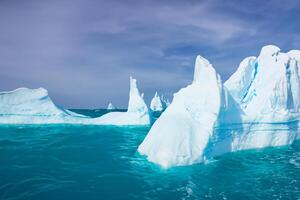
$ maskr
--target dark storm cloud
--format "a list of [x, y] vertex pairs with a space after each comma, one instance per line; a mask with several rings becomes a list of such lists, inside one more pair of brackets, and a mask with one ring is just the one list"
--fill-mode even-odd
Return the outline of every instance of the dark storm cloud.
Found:
[[257, 55], [261, 46], [271, 43], [279, 46], [285, 51], [294, 48], [300, 49], [300, 26], [299, 1], [295, 0], [281, 1], [277, 0], [261, 1], [216, 0], [202, 1], [148, 1], [142, 0], [116, 1], [76, 0], [70, 1], [46, 0], [42, 1], [34, 0], [1, 0], [0, 8], [0, 90], [8, 90], [23, 86], [34, 88], [42, 86], [48, 89], [54, 101], [67, 107], [104, 107], [110, 100], [118, 106], [125, 107], [127, 103], [128, 93], [128, 80], [130, 75], [136, 76], [140, 88], [145, 94], [148, 100], [156, 90], [164, 93], [171, 97], [172, 93], [191, 81], [195, 55], [200, 54], [209, 59], [225, 80], [233, 72], [244, 57], [251, 55]]

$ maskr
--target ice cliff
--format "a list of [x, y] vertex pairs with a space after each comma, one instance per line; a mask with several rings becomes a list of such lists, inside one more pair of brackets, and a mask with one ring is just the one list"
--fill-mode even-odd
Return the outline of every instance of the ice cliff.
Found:
[[224, 153], [247, 149], [290, 144], [295, 140], [300, 138], [298, 121], [300, 117], [299, 109], [300, 99], [299, 75], [300, 57], [300, 51], [294, 50], [284, 53], [276, 46], [269, 45], [262, 48], [258, 57], [249, 57], [243, 60], [237, 70], [223, 85], [218, 75], [206, 59], [198, 56], [196, 60], [193, 83], [175, 94], [173, 101], [161, 116], [154, 124], [138, 149], [140, 153], [146, 156], [148, 160], [167, 168], [172, 166], [187, 165], [200, 162]]

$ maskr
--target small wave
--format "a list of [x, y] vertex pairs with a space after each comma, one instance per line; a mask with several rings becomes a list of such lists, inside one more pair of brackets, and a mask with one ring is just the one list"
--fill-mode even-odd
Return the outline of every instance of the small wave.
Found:
[[291, 158], [289, 161], [289, 163], [296, 167], [296, 168], [300, 169], [300, 158]]

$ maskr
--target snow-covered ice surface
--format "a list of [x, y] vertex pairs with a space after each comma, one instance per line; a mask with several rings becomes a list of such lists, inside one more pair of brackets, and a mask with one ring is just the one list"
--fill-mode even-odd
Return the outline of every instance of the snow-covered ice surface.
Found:
[[0, 92], [0, 124], [70, 124], [105, 125], [115, 125], [119, 126], [136, 125], [149, 125], [150, 122], [148, 109], [138, 90], [135, 79], [130, 78], [130, 82], [129, 103], [127, 112], [115, 112], [109, 113], [97, 118], [91, 118], [87, 116], [81, 115], [59, 107], [53, 103], [49, 96], [47, 91], [43, 88], [35, 89], [20, 88], [16, 90], [7, 92]]
[[185, 165], [201, 162], [212, 157], [229, 152], [247, 149], [291, 144], [295, 140], [300, 138], [299, 121], [300, 88], [299, 83], [300, 50], [293, 50], [283, 54], [277, 46], [268, 45], [262, 48], [259, 57], [249, 57], [243, 60], [235, 73], [223, 85], [214, 70], [208, 61], [198, 56], [196, 60], [195, 70], [193, 83], [175, 94], [172, 103], [155, 123], [138, 149], [140, 153], [146, 156], [148, 160], [165, 167]]
[[298, 70], [300, 62], [299, 51], [294, 50], [287, 53], [282, 53], [278, 47], [270, 45], [262, 48], [260, 55], [257, 58], [253, 57], [246, 58], [241, 64], [237, 71], [224, 84], [225, 87], [240, 106], [243, 112], [242, 114], [243, 122], [264, 122], [268, 123], [290, 121], [295, 120], [299, 118], [300, 91], [299, 72]]
[[84, 119], [88, 119], [88, 117], [81, 115], [59, 107], [53, 103], [48, 94], [47, 90], [42, 88], [34, 89], [20, 88], [13, 91], [5, 92], [0, 92], [0, 124], [38, 124], [61, 123], [75, 123], [76, 121], [80, 121]]
[[269, 45], [262, 48], [258, 57], [249, 57], [243, 60], [237, 70], [224, 84], [225, 101], [222, 109], [210, 143], [207, 148], [207, 153], [211, 156], [218, 155], [230, 151], [235, 151], [254, 148], [261, 148], [271, 146], [278, 146], [290, 144], [300, 137], [299, 123], [300, 115], [299, 109], [300, 97], [299, 77], [300, 57], [300, 51], [293, 50], [283, 54], [277, 46]]

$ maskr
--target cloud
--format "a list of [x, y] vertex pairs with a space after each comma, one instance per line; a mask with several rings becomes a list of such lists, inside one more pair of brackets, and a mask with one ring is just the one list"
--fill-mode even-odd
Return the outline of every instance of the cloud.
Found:
[[300, 16], [298, 11], [300, 7], [298, 1], [289, 0], [284, 3], [278, 0], [268, 0], [263, 4], [259, 1], [218, 0], [200, 1], [163, 1], [134, 0], [92, 1], [76, 0], [72, 1], [58, 0], [47, 0], [43, 1], [33, 0], [24, 1], [12, 0], [8, 1], [4, 0], [0, 2], [0, 90], [10, 90], [20, 86], [35, 87], [43, 86], [48, 89], [54, 101], [66, 107], [105, 107], [107, 103], [111, 101], [119, 107], [126, 107], [128, 96], [128, 77], [133, 74], [138, 80], [139, 86], [145, 93], [148, 102], [156, 90], [166, 94], [170, 99], [173, 93], [191, 81], [195, 56], [200, 54], [209, 59], [225, 81], [235, 69], [243, 58], [250, 55], [257, 55], [261, 46], [270, 43], [278, 44], [284, 51], [293, 48], [299, 48], [300, 41], [299, 36], [300, 28], [297, 20]]

